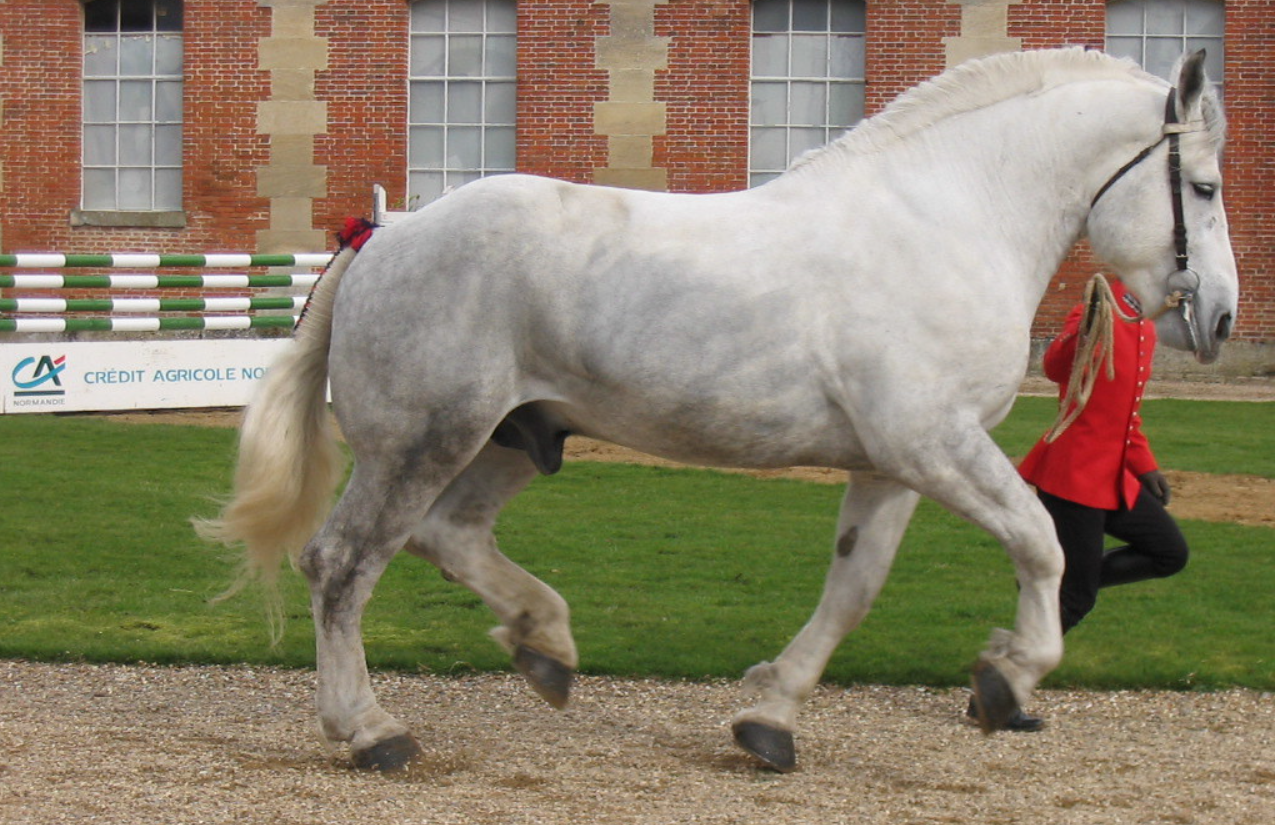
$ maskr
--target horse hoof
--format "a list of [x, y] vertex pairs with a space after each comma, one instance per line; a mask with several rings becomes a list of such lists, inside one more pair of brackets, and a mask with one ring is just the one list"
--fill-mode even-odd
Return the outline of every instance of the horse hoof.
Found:
[[513, 659], [516, 668], [525, 677], [537, 694], [555, 709], [562, 709], [567, 706], [573, 678], [572, 669], [555, 659], [525, 645], [517, 645]]
[[405, 770], [413, 760], [422, 753], [421, 747], [411, 734], [402, 734], [382, 741], [364, 750], [355, 752], [352, 756], [355, 767], [362, 770], [374, 770], [384, 773]]
[[780, 772], [790, 772], [796, 768], [796, 758], [794, 740], [791, 732], [755, 722], [739, 722], [733, 726], [734, 739], [737, 745], [762, 761], [768, 767]]
[[993, 664], [981, 659], [974, 667], [971, 679], [979, 727], [985, 735], [1006, 728], [1011, 720], [1020, 709], [1018, 702], [1007, 680]]

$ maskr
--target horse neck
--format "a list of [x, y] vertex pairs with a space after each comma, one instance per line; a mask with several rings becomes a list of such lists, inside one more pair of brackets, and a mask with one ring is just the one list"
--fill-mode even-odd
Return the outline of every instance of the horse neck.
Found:
[[950, 235], [961, 234], [982, 244], [980, 257], [1026, 274], [1024, 297], [1033, 311], [1058, 268], [1084, 231], [1091, 201], [1102, 182], [1159, 135], [1164, 92], [1146, 83], [1110, 81], [1066, 84], [1036, 95], [1019, 97], [945, 119], [874, 153], [857, 153], [832, 150], [793, 171], [797, 175], [845, 190], [857, 189], [870, 209], [870, 188], [904, 180], [917, 203], [912, 204], [918, 214], [928, 215]]

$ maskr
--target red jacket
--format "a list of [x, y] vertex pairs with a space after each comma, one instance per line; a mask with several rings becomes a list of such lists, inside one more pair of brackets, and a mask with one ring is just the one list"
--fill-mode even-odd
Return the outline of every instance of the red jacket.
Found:
[[[1117, 314], [1113, 325], [1115, 378], [1108, 381], [1105, 366], [1100, 366], [1092, 395], [1078, 418], [1050, 445], [1042, 437], [1018, 467], [1023, 478], [1045, 492], [1090, 507], [1112, 510], [1132, 506], [1141, 487], [1139, 476], [1158, 468], [1142, 429], [1138, 412], [1152, 368], [1152, 358], [1157, 339], [1154, 323], [1143, 320], [1136, 300], [1118, 280], [1110, 284], [1120, 310], [1127, 315], [1138, 315], [1138, 321], [1123, 321]], [[1046, 376], [1060, 385], [1060, 400], [1066, 393], [1077, 343], [1077, 333], [1086, 308], [1082, 303], [1070, 312], [1061, 335], [1047, 348], [1043, 363]]]

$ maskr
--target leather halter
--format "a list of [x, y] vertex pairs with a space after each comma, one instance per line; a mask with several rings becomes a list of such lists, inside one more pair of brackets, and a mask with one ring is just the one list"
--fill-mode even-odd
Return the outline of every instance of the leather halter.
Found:
[[1173, 233], [1176, 269], [1166, 277], [1167, 294], [1164, 306], [1148, 317], [1152, 321], [1168, 309], [1175, 308], [1181, 313], [1193, 351], [1199, 348], [1193, 316], [1194, 312], [1193, 303], [1194, 295], [1200, 284], [1200, 277], [1189, 266], [1188, 247], [1183, 205], [1180, 148], [1180, 133], [1194, 130], [1179, 120], [1176, 111], [1176, 88], [1170, 88], [1166, 101], [1164, 123], [1161, 137], [1116, 171], [1099, 190], [1091, 202], [1091, 210], [1102, 196], [1125, 174], [1148, 156], [1161, 143], [1168, 139], [1168, 166], [1171, 201], [1174, 222]]
[[1188, 129], [1179, 121], [1176, 110], [1176, 88], [1171, 88], [1166, 98], [1164, 124], [1161, 137], [1116, 171], [1097, 192], [1091, 202], [1091, 210], [1103, 195], [1123, 176], [1147, 157], [1163, 142], [1167, 139], [1169, 143], [1168, 164], [1170, 190], [1174, 222], [1173, 233], [1177, 271], [1189, 271], [1189, 259], [1187, 249], [1187, 233], [1184, 217], [1182, 191], [1180, 145], [1180, 134]]

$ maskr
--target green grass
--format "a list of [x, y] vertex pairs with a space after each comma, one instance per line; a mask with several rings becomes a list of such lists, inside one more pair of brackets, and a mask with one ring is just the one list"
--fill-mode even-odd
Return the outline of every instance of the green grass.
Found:
[[[186, 519], [216, 510], [211, 498], [226, 491], [233, 455], [233, 431], [179, 426], [123, 424], [92, 417], [0, 416], [0, 656], [53, 660], [313, 664], [305, 585], [298, 575], [284, 575], [289, 625], [281, 647], [269, 648], [259, 602], [249, 594], [212, 607], [207, 600], [228, 584], [234, 561], [196, 540]], [[737, 677], [749, 664], [775, 655], [808, 618], [819, 596], [841, 492], [837, 487], [789, 481], [764, 481], [712, 472], [580, 463], [535, 484], [509, 507], [499, 531], [506, 552], [569, 599], [584, 672], [683, 678]], [[1048, 684], [1102, 687], [1275, 687], [1275, 661], [1269, 640], [1269, 590], [1275, 578], [1275, 530], [1187, 521], [1195, 560], [1182, 576], [1105, 592], [1095, 613], [1068, 638], [1069, 656]], [[875, 611], [833, 658], [827, 677], [836, 682], [960, 684], [991, 627], [1012, 623], [1015, 596], [1009, 562], [987, 535], [923, 501]], [[446, 673], [506, 668], [506, 656], [483, 636], [495, 620], [475, 596], [443, 579], [426, 563], [404, 556], [390, 566], [368, 610], [364, 633], [373, 667]], [[1193, 439], [1217, 430], [1220, 444], [1250, 426], [1252, 449], [1236, 449], [1238, 472], [1261, 472], [1270, 436], [1250, 415], [1270, 405], [1197, 402], [1211, 406], [1188, 409], [1197, 425], [1161, 435], [1157, 450], [1166, 466], [1192, 469], [1211, 458]], [[998, 431], [998, 438], [1032, 440], [1042, 427], [1030, 402]], [[1150, 402], [1146, 421], [1159, 420], [1158, 404], [1188, 402]]]

